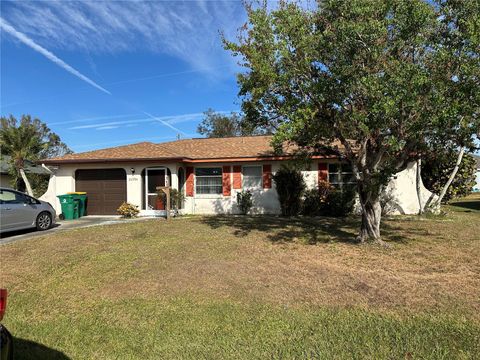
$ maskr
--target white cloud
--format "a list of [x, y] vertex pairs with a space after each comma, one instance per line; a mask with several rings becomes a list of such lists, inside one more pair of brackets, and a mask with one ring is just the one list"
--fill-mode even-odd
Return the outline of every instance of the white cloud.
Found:
[[99, 85], [92, 80], [81, 73], [66, 63], [48, 50], [39, 45], [31, 39], [24, 34], [18, 31], [5, 21], [4, 19], [0, 18], [0, 28], [37, 52], [41, 54], [60, 67], [79, 78], [85, 82], [98, 89], [106, 93], [112, 95], [109, 91]]
[[37, 42], [47, 47], [75, 50], [82, 50], [88, 53], [107, 53], [130, 52], [141, 50], [163, 53], [179, 58], [196, 68], [205, 69], [209, 73], [216, 72], [210, 68], [227, 64], [235, 65], [231, 55], [222, 48], [219, 31], [224, 31], [229, 38], [233, 38], [237, 28], [245, 21], [245, 13], [241, 1], [82, 1], [19, 1], [17, 2], [2, 2], [2, 16], [22, 32], [28, 35]]

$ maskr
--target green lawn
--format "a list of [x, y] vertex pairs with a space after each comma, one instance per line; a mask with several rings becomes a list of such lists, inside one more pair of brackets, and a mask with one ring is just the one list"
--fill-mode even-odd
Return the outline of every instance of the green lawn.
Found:
[[447, 215], [421, 218], [412, 216], [386, 219], [383, 225], [384, 239], [392, 245], [388, 248], [352, 244], [358, 219], [286, 219], [274, 217], [196, 217], [136, 222], [101, 227], [78, 229], [0, 246], [1, 284], [10, 291], [7, 313], [4, 322], [15, 338], [18, 359], [215, 359], [316, 358], [353, 359], [475, 359], [480, 352], [480, 196], [476, 195], [447, 207]]

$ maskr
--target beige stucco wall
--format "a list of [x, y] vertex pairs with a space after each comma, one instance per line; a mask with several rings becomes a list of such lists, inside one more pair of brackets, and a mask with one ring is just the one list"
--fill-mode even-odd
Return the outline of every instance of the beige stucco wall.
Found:
[[[185, 205], [185, 213], [198, 214], [235, 214], [239, 213], [236, 200], [237, 194], [240, 190], [231, 189], [231, 196], [215, 195], [197, 195], [194, 197], [187, 197]], [[253, 207], [250, 213], [259, 214], [280, 214], [280, 207], [274, 181], [272, 181], [272, 189], [258, 189], [253, 191]], [[306, 184], [308, 188], [313, 188], [317, 186], [318, 178], [318, 161], [313, 161], [308, 169], [302, 171]], [[247, 166], [252, 165], [262, 166], [265, 164], [272, 164], [272, 175], [276, 173], [282, 164], [278, 161], [273, 162], [245, 162], [237, 165]], [[198, 166], [219, 167], [225, 164], [219, 163], [198, 165]], [[231, 175], [231, 184], [233, 184], [233, 172]]]
[[[186, 166], [178, 163], [153, 163], [137, 163], [133, 164], [121, 163], [64, 165], [51, 167], [53, 174], [50, 179], [48, 190], [40, 199], [50, 202], [59, 214], [62, 210], [57, 195], [75, 191], [75, 171], [79, 169], [92, 169], [121, 168], [126, 171], [127, 179], [127, 201], [132, 204], [137, 205], [141, 210], [144, 197], [141, 174], [145, 168], [158, 167], [167, 167], [171, 173], [172, 188], [178, 188], [178, 168]], [[183, 213], [194, 214], [239, 213], [236, 204], [236, 198], [238, 190], [232, 188], [231, 196], [226, 197], [222, 195], [197, 195], [193, 197], [186, 197]], [[253, 213], [270, 213], [275, 214], [281, 212], [273, 180], [271, 189], [261, 189], [254, 191], [254, 202]], [[303, 171], [308, 188], [316, 187], [318, 172], [318, 161], [311, 163], [310, 169]], [[272, 174], [280, 168], [280, 162], [245, 162], [240, 165], [255, 165], [272, 164]], [[224, 163], [210, 163], [206, 164], [193, 164], [188, 166], [199, 167], [222, 167]], [[142, 215], [151, 215], [156, 212], [142, 210]], [[231, 174], [231, 182], [233, 185], [233, 174]], [[133, 167], [135, 172], [130, 171]]]
[[[384, 192], [384, 198], [389, 200], [383, 211], [386, 213], [394, 215], [413, 214], [418, 214], [420, 208], [419, 197], [417, 194], [417, 164], [411, 161], [405, 169], [394, 176], [389, 183]], [[433, 194], [423, 186], [423, 182], [420, 183], [420, 197], [423, 205], [430, 203], [437, 197]]]
[[[232, 187], [230, 196], [216, 195], [209, 195], [197, 194], [193, 197], [187, 197], [185, 204], [185, 212], [193, 214], [219, 214], [240, 213], [236, 204], [237, 193], [242, 190], [236, 190]], [[258, 189], [253, 192], [253, 199], [254, 205], [252, 209], [252, 213], [279, 213], [279, 205], [274, 185], [272, 180], [272, 189]], [[264, 164], [272, 164], [272, 173], [278, 170], [278, 163], [267, 162], [246, 162], [240, 164], [245, 166], [252, 165], [262, 166]], [[194, 167], [220, 167], [225, 164], [219, 163], [211, 163], [209, 164], [202, 164], [194, 165]], [[233, 184], [233, 172], [230, 175], [230, 183]]]
[[[389, 215], [418, 214], [420, 206], [418, 200], [416, 184], [417, 169], [416, 162], [411, 162], [406, 169], [400, 172], [393, 177], [384, 191], [384, 198], [389, 199], [383, 211]], [[221, 195], [215, 196], [206, 196], [198, 195], [193, 198], [188, 198], [188, 213], [201, 214], [234, 213], [238, 213], [238, 209], [236, 205], [236, 197], [238, 190], [232, 189], [232, 193], [230, 197], [225, 197]], [[251, 213], [261, 213], [280, 214], [280, 206], [274, 182], [272, 180], [272, 188], [258, 190], [254, 192], [254, 206]], [[312, 161], [310, 168], [302, 171], [308, 189], [310, 189], [318, 187], [318, 161]], [[420, 193], [422, 204], [426, 204], [437, 196], [425, 188], [422, 181], [420, 188]], [[281, 162], [266, 163], [272, 165], [272, 173], [274, 174], [281, 167]], [[243, 165], [259, 165], [259, 163], [246, 163]], [[320, 162], [334, 162], [334, 160], [323, 160]], [[220, 166], [223, 164], [213, 164], [210, 166]], [[233, 184], [233, 177], [231, 180]]]
[[[156, 211], [146, 211], [141, 208], [145, 194], [143, 193], [141, 176], [143, 169], [151, 167], [167, 167], [171, 173], [171, 187], [178, 189], [178, 168], [186, 165], [175, 163], [137, 163], [133, 164], [123, 163], [64, 165], [52, 169], [54, 173], [51, 177], [48, 190], [40, 199], [50, 202], [55, 208], [57, 212], [61, 212], [60, 204], [56, 196], [64, 193], [75, 191], [75, 170], [80, 169], [90, 169], [121, 168], [125, 170], [127, 177], [127, 202], [139, 206], [143, 215], [153, 215]], [[394, 176], [386, 189], [386, 195], [390, 199], [385, 211], [391, 214], [418, 214], [419, 204], [416, 189], [416, 163], [411, 163], [405, 170]], [[215, 195], [198, 195], [186, 198], [183, 211], [186, 214], [204, 214], [237, 213], [236, 198], [238, 190], [232, 188], [231, 196]], [[271, 189], [259, 189], [254, 191], [254, 199], [253, 213], [262, 213], [279, 214], [280, 208], [274, 181]], [[302, 171], [308, 188], [316, 188], [318, 181], [318, 161], [312, 161], [309, 168]], [[272, 162], [246, 162], [237, 165], [256, 165], [271, 164], [273, 174], [280, 168], [281, 162], [276, 161]], [[422, 202], [425, 203], [433, 196], [422, 184], [421, 191]], [[210, 163], [187, 165], [195, 167], [222, 167], [223, 163]], [[233, 172], [230, 179], [233, 185]], [[135, 171], [131, 171], [132, 167]]]
[[[136, 163], [135, 164], [121, 163], [91, 164], [64, 165], [51, 167], [53, 174], [50, 178], [49, 187], [46, 193], [40, 199], [51, 203], [54, 207], [57, 213], [61, 213], [61, 207], [57, 196], [69, 192], [76, 191], [75, 186], [75, 171], [81, 169], [116, 169], [120, 168], [124, 169], [126, 173], [127, 193], [127, 202], [136, 205], [141, 209], [144, 196], [142, 189], [142, 179], [141, 175], [143, 170], [148, 167], [165, 167], [169, 169], [171, 173], [171, 181], [174, 188], [178, 187], [178, 179], [177, 174], [178, 164], [172, 163], [153, 163]], [[132, 167], [135, 171], [131, 171]]]

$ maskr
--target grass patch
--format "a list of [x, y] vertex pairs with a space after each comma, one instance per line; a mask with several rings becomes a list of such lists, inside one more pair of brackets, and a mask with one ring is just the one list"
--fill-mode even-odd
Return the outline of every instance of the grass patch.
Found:
[[389, 249], [352, 244], [358, 224], [358, 219], [286, 219], [275, 217], [194, 217], [164, 221], [147, 221], [73, 230], [0, 246], [1, 286], [10, 289], [9, 304], [4, 322], [15, 337], [17, 357], [27, 359], [136, 359], [341, 358], [474, 359], [480, 351], [480, 303], [479, 299], [480, 279], [480, 211], [463, 206], [463, 202], [480, 202], [480, 196], [446, 206], [447, 214], [444, 218], [395, 217], [384, 220], [383, 237], [392, 245]]
[[[88, 316], [74, 310], [66, 314], [35, 322], [24, 319], [16, 324], [17, 336], [37, 339], [61, 349], [65, 355], [75, 359], [99, 358], [104, 359], [200, 359], [331, 358], [341, 359], [404, 358], [432, 359], [473, 358], [478, 352], [478, 334], [480, 327], [464, 319], [424, 314], [410, 317], [401, 317], [351, 309], [285, 308], [275, 306], [192, 300], [187, 298], [162, 301], [139, 299], [118, 302], [101, 301], [89, 307]], [[16, 346], [21, 359], [37, 359], [46, 352], [32, 352], [30, 347]], [[24, 302], [19, 298], [14, 298], [18, 302]]]

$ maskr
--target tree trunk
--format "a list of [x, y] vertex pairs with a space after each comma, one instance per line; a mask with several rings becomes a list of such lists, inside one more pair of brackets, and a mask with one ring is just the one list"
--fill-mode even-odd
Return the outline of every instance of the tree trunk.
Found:
[[416, 189], [419, 208], [418, 215], [422, 215], [424, 211], [421, 192], [421, 185], [422, 181], [421, 176], [421, 170], [422, 162], [421, 158], [417, 158], [417, 164], [416, 183]]
[[380, 189], [376, 191], [371, 191], [365, 190], [363, 186], [359, 183], [358, 190], [359, 199], [362, 209], [362, 221], [359, 236], [358, 234], [357, 240], [362, 243], [368, 240], [372, 240], [378, 243], [382, 243], [380, 231], [381, 214]]
[[440, 205], [448, 189], [457, 173], [463, 157], [465, 151], [465, 147], [462, 147], [459, 152], [455, 166], [451, 173], [447, 182], [444, 186], [437, 200], [437, 205]]
[[373, 202], [370, 201], [362, 205], [362, 220], [360, 232], [358, 239], [362, 243], [368, 240], [372, 240], [376, 242], [381, 242], [380, 226], [381, 216], [381, 207], [380, 200], [378, 199]]
[[19, 171], [22, 178], [25, 184], [28, 195], [33, 196], [33, 192], [29, 181], [27, 177], [23, 168], [19, 168]]

